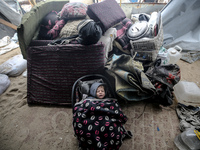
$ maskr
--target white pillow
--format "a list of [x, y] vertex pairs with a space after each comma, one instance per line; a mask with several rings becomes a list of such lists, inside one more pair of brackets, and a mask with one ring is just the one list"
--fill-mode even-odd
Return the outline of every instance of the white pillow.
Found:
[[8, 76], [4, 74], [0, 74], [0, 95], [8, 88], [10, 84], [10, 80]]

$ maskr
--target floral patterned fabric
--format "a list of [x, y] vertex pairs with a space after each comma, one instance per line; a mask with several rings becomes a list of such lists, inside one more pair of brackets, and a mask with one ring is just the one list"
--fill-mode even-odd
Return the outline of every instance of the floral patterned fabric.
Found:
[[50, 34], [46, 34], [54, 27], [58, 20], [57, 16], [57, 12], [56, 11], [52, 11], [48, 13], [42, 20], [40, 24], [39, 39], [42, 40], [47, 40], [51, 39]]
[[51, 36], [50, 37], [50, 39], [54, 39], [58, 37], [61, 30], [65, 24], [65, 21], [64, 20], [60, 20], [58, 21], [57, 21], [55, 25], [52, 29], [47, 32], [47, 35]]
[[58, 13], [59, 18], [62, 19], [68, 20], [71, 19], [81, 19], [86, 18], [87, 14], [86, 15], [87, 8], [87, 4], [86, 4], [79, 2], [70, 2], [72, 3], [67, 3], [63, 6], [62, 10]]
[[66, 21], [62, 19], [60, 21], [57, 16], [57, 12], [56, 11], [52, 11], [50, 12], [45, 16], [41, 22], [39, 35], [39, 39], [42, 40], [50, 40], [54, 39], [58, 37], [60, 32], [64, 25], [65, 25]]

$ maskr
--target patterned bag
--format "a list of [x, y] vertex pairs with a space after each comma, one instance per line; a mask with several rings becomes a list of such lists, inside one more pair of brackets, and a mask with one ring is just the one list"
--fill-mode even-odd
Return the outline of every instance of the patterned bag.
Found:
[[123, 113], [116, 100], [116, 99], [107, 98], [105, 99], [86, 99], [79, 102], [75, 104], [73, 111], [73, 124], [75, 135], [79, 141], [79, 145], [80, 149], [84, 150], [88, 150], [107, 149], [115, 150], [119, 149], [122, 144], [122, 140], [126, 137], [131, 137], [132, 135], [130, 131], [126, 131], [122, 124], [126, 124], [127, 118]]

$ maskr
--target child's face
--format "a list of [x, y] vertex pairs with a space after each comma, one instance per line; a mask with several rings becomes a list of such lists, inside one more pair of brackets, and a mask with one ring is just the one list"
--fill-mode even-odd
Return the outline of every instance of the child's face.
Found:
[[104, 86], [99, 86], [97, 89], [96, 93], [97, 97], [97, 98], [101, 99], [105, 97], [105, 93]]

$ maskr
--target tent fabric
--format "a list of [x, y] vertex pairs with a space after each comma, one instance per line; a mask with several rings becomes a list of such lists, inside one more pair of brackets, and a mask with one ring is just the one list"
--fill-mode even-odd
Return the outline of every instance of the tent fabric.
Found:
[[200, 11], [200, 1], [198, 0], [194, 0], [190, 1], [186, 0], [171, 0], [163, 9], [161, 13], [162, 17], [164, 34], [164, 39], [163, 46], [167, 48], [174, 47], [175, 45], [179, 45], [183, 50], [188, 51], [194, 50], [195, 51], [200, 51], [199, 44], [200, 46], [200, 15], [199, 17]]
[[[22, 12], [18, 3], [16, 0], [0, 0], [0, 18], [8, 22], [17, 26], [20, 25], [22, 16]], [[13, 29], [7, 26], [0, 23], [0, 38], [2, 38], [6, 36], [8, 36], [12, 37], [15, 33], [16, 31]]]

